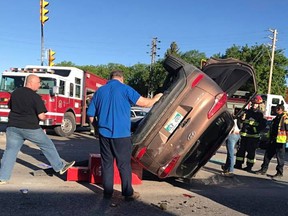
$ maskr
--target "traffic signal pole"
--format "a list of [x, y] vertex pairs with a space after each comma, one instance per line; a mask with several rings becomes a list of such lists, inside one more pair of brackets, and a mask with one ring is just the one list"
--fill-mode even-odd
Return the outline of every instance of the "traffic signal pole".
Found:
[[49, 2], [42, 0], [40, 0], [40, 16], [41, 32], [41, 66], [45, 65], [44, 64], [45, 53], [44, 40], [44, 23], [49, 19], [46, 15], [48, 14], [49, 10], [45, 8], [49, 5]]
[[42, 27], [44, 27], [42, 23], [41, 24], [41, 66], [45, 65], [44, 64], [45, 49], [44, 46], [44, 28]]

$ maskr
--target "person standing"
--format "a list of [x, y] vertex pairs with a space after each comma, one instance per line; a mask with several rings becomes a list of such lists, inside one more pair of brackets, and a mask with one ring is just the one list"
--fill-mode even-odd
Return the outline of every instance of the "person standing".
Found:
[[156, 94], [153, 98], [147, 98], [140, 96], [140, 94], [131, 87], [125, 84], [124, 83], [124, 76], [123, 71], [118, 70], [111, 72], [109, 80], [106, 85], [102, 86], [96, 91], [88, 108], [87, 114], [92, 122], [97, 118], [99, 137], [102, 168], [103, 196], [105, 198], [111, 198], [113, 194], [114, 170], [113, 163], [116, 158], [116, 164], [120, 173], [122, 193], [126, 201], [131, 201], [140, 197], [139, 193], [134, 191], [132, 187], [132, 179], [131, 156], [132, 152], [131, 131], [131, 122], [130, 117], [131, 105], [136, 105], [144, 107], [150, 107], [159, 100], [163, 93]]
[[234, 128], [230, 135], [228, 137], [226, 141], [226, 151], [227, 149], [226, 163], [223, 165], [221, 167], [223, 171], [221, 174], [222, 175], [226, 177], [233, 177], [234, 175], [234, 152], [235, 144], [239, 141], [240, 137], [240, 130], [241, 126], [240, 122], [236, 119], [234, 119]]
[[12, 171], [16, 161], [17, 155], [26, 140], [30, 141], [36, 144], [41, 150], [50, 163], [54, 170], [55, 171], [64, 174], [68, 169], [74, 165], [75, 161], [66, 164], [60, 157], [52, 141], [43, 131], [39, 124], [39, 120], [43, 121], [46, 119], [45, 114], [47, 111], [43, 101], [40, 96], [36, 92], [40, 87], [40, 78], [36, 75], [27, 75], [25, 87], [21, 87], [17, 89], [11, 94], [11, 98], [8, 105], [10, 109], [10, 112], [8, 118], [8, 123], [6, 131], [6, 148], [1, 160], [0, 179], [0, 184], [6, 184], [11, 177]]
[[270, 136], [269, 141], [270, 142], [264, 156], [263, 162], [261, 166], [261, 169], [255, 172], [256, 174], [261, 175], [265, 175], [268, 169], [269, 164], [273, 156], [276, 155], [277, 160], [277, 164], [276, 169], [277, 173], [271, 177], [273, 178], [271, 179], [281, 179], [283, 176], [285, 157], [285, 146], [287, 141], [288, 133], [288, 117], [286, 112], [284, 112], [284, 106], [282, 105], [277, 105], [276, 110], [277, 115], [276, 116], [272, 121], [272, 123], [270, 127], [269, 136]]
[[256, 150], [258, 146], [260, 135], [260, 131], [264, 129], [266, 126], [266, 120], [265, 120], [262, 112], [260, 111], [259, 106], [263, 101], [261, 96], [260, 95], [256, 95], [252, 100], [251, 108], [245, 111], [244, 115], [240, 118], [243, 122], [243, 124], [242, 128], [240, 132], [241, 139], [240, 146], [236, 154], [236, 160], [234, 168], [241, 169], [242, 169], [242, 165], [244, 162], [246, 151], [247, 153], [247, 160], [246, 162], [247, 166], [243, 169], [248, 172], [252, 172], [252, 168], [255, 162], [255, 158]]

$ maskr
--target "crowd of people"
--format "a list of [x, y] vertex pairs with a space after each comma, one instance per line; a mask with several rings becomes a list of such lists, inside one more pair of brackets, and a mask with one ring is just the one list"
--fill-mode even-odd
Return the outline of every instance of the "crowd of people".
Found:
[[[260, 132], [267, 127], [266, 120], [259, 106], [264, 102], [260, 95], [257, 95], [252, 99], [250, 108], [245, 110], [239, 117], [235, 117], [235, 125], [233, 130], [226, 140], [227, 155], [225, 164], [221, 166], [222, 170], [221, 174], [226, 177], [234, 177], [234, 168], [244, 170], [251, 173], [254, 173], [258, 175], [265, 175], [268, 169], [269, 164], [272, 158], [276, 155], [277, 161], [276, 174], [271, 176], [275, 180], [283, 178], [283, 176], [285, 157], [285, 148], [288, 135], [288, 115], [284, 109], [284, 105], [279, 104], [275, 107], [277, 115], [272, 121], [267, 135], [268, 137], [268, 144], [260, 170], [254, 171], [252, 169], [256, 160], [255, 158], [256, 150], [259, 146]], [[238, 143], [235, 163], [234, 160], [234, 151], [236, 143]], [[246, 158], [246, 167], [242, 167], [245, 161]]]
[[[97, 125], [99, 136], [102, 171], [103, 198], [108, 199], [112, 198], [113, 192], [114, 167], [113, 164], [115, 158], [117, 167], [120, 173], [122, 193], [126, 201], [132, 201], [139, 198], [140, 194], [132, 189], [132, 177], [131, 158], [132, 154], [131, 131], [131, 124], [130, 115], [131, 105], [135, 105], [145, 107], [150, 107], [161, 98], [162, 93], [157, 94], [152, 98], [147, 98], [143, 97], [135, 90], [124, 83], [124, 75], [122, 71], [113, 71], [110, 75], [110, 79], [107, 84], [98, 89], [91, 100], [87, 112], [92, 126], [95, 120], [97, 118]], [[37, 75], [32, 74], [27, 77], [25, 86], [17, 89], [13, 92], [9, 101], [9, 105], [10, 110], [6, 132], [6, 148], [1, 160], [0, 179], [0, 185], [7, 184], [10, 179], [17, 157], [17, 155], [26, 140], [30, 141], [38, 146], [48, 160], [55, 172], [63, 174], [74, 165], [75, 161], [67, 162], [61, 159], [53, 142], [40, 127], [39, 121], [44, 121], [47, 110], [43, 101], [40, 96], [36, 93], [41, 85], [41, 80]]]
[[[89, 106], [87, 112], [91, 125], [95, 125], [95, 119], [97, 119], [97, 125], [99, 136], [102, 170], [103, 198], [110, 199], [113, 195], [113, 191], [114, 159], [120, 173], [122, 194], [126, 201], [131, 201], [139, 198], [140, 194], [133, 189], [132, 184], [132, 179], [131, 156], [132, 152], [131, 133], [131, 124], [130, 115], [131, 105], [135, 105], [143, 107], [151, 107], [162, 97], [162, 93], [157, 94], [152, 98], [146, 98], [142, 96], [135, 90], [124, 83], [124, 75], [122, 71], [113, 71], [110, 75], [110, 79], [105, 85], [98, 89], [89, 102]], [[257, 95], [252, 99], [250, 108], [245, 110], [242, 115], [234, 117], [234, 128], [226, 141], [227, 154], [226, 163], [222, 165], [222, 175], [226, 177], [234, 177], [234, 169], [240, 169], [260, 175], [265, 175], [271, 160], [276, 155], [277, 161], [276, 174], [272, 176], [273, 180], [283, 177], [285, 154], [285, 146], [288, 135], [288, 115], [281, 104], [277, 105], [276, 110], [277, 115], [272, 121], [269, 133], [269, 144], [265, 152], [264, 159], [260, 170], [254, 171], [252, 169], [256, 160], [255, 156], [259, 143], [260, 133], [266, 126], [266, 121], [261, 110], [259, 105], [263, 103], [261, 96]], [[17, 155], [23, 145], [25, 140], [29, 140], [37, 145], [43, 153], [56, 173], [64, 174], [76, 161], [66, 162], [60, 158], [54, 144], [51, 140], [41, 128], [38, 122], [45, 120], [46, 107], [41, 98], [36, 92], [41, 87], [41, 80], [37, 75], [32, 74], [27, 77], [25, 86], [17, 89], [12, 93], [9, 105], [10, 110], [6, 132], [6, 148], [1, 160], [0, 179], [0, 184], [7, 184], [10, 179], [17, 157]], [[236, 153], [236, 160], [234, 157], [234, 149], [238, 142], [238, 149]], [[246, 168], [241, 167], [246, 162]]]

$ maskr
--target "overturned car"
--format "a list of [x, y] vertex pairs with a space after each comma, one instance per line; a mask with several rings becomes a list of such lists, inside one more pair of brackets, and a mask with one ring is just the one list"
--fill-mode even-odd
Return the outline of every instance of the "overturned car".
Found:
[[239, 112], [240, 113], [256, 93], [256, 87], [255, 74], [253, 69], [250, 65], [235, 59], [209, 59], [202, 71], [196, 67], [183, 61], [183, 60], [173, 56], [168, 56], [164, 61], [163, 65], [167, 72], [167, 76], [163, 86], [163, 96], [153, 107], [150, 111], [141, 121], [132, 137], [133, 145], [133, 151], [132, 155], [135, 160], [147, 170], [161, 178], [174, 177], [192, 178], [201, 167], [205, 165], [227, 138], [234, 125], [233, 116], [228, 110], [226, 102], [237, 90], [242, 89], [249, 90], [250, 94], [246, 98], [246, 103]]

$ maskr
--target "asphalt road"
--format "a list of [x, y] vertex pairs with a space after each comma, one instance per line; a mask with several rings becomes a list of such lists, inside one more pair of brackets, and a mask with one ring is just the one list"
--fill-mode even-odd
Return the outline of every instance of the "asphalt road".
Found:
[[[42, 170], [47, 167], [47, 161], [36, 146], [28, 142], [23, 147], [20, 152], [14, 170], [12, 178], [8, 185], [0, 185], [0, 215], [7, 216], [27, 215], [31, 216], [36, 215], [46, 216], [103, 215], [201, 215], [275, 215], [287, 215], [288, 203], [288, 181], [287, 156], [286, 161], [284, 177], [281, 181], [273, 181], [267, 176], [260, 176], [240, 170], [235, 170], [235, 178], [225, 178], [220, 175], [220, 165], [224, 162], [226, 153], [222, 146], [206, 165], [191, 180], [175, 179], [159, 179], [144, 170], [142, 185], [134, 185], [134, 189], [142, 194], [139, 201], [131, 202], [124, 202], [119, 185], [115, 185], [115, 193], [111, 201], [102, 200], [102, 186], [83, 182], [66, 181], [66, 175], [53, 174], [49, 175]], [[80, 164], [84, 164], [89, 158], [89, 153], [99, 153], [99, 145], [97, 140], [86, 131], [81, 131], [69, 138], [63, 138], [50, 134], [61, 157], [67, 161], [76, 160]], [[258, 150], [255, 170], [259, 169], [263, 158], [263, 150]], [[0, 139], [0, 158], [5, 148], [5, 134], [1, 134]], [[273, 159], [268, 173], [275, 174], [276, 160]]]

